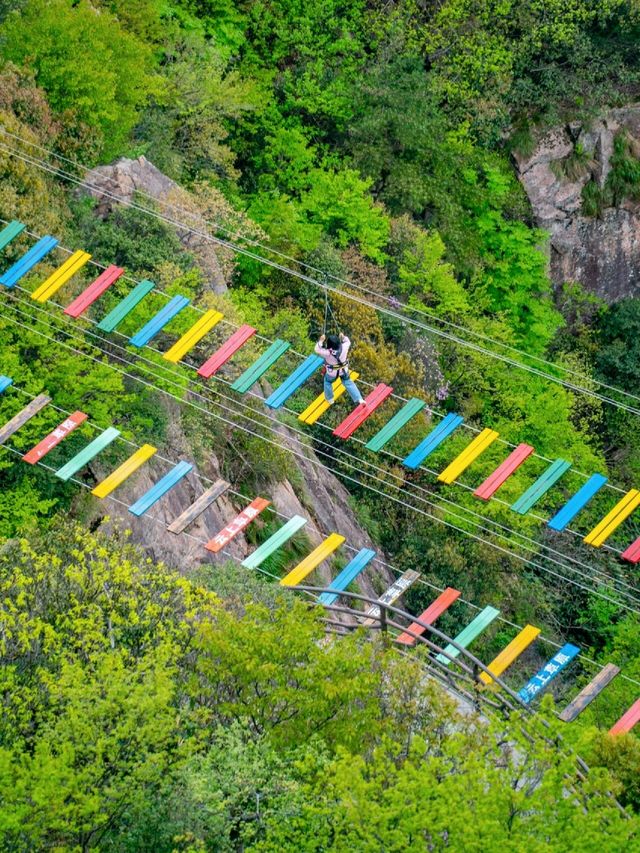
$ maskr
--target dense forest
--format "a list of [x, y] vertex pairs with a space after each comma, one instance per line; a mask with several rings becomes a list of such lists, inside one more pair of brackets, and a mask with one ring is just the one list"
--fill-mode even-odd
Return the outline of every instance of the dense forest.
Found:
[[[510, 444], [531, 443], [542, 459], [572, 461], [560, 488], [567, 499], [582, 483], [578, 472], [600, 472], [622, 491], [640, 484], [640, 296], [606, 302], [576, 281], [551, 283], [547, 241], [514, 168], [552, 127], [594, 123], [606, 110], [634, 104], [640, 90], [640, 10], [628, 0], [381, 2], [304, 0], [0, 0], [0, 226], [19, 218], [33, 235], [48, 234], [172, 295], [179, 294], [306, 354], [327, 324], [353, 339], [353, 367], [370, 382], [387, 382], [401, 398], [420, 397], [436, 412], [459, 412], [474, 428], [492, 427]], [[516, 634], [514, 625], [536, 624], [553, 643], [576, 642], [590, 661], [620, 665], [623, 674], [569, 727], [557, 723], [553, 701], [567, 701], [595, 672], [580, 661], [532, 716], [465, 715], [447, 693], [423, 676], [420, 662], [358, 632], [326, 646], [321, 614], [231, 562], [160, 563], [119, 523], [111, 524], [75, 486], [0, 450], [0, 631], [2, 718], [0, 725], [0, 846], [6, 851], [447, 850], [624, 850], [640, 843], [640, 744], [635, 733], [610, 738], [605, 731], [640, 694], [640, 616], [636, 567], [541, 525], [562, 503], [552, 493], [516, 521], [509, 507], [532, 478], [518, 473], [486, 507], [460, 484], [433, 486], [433, 477], [470, 438], [461, 435], [429, 458], [429, 469], [407, 474], [398, 463], [424, 434], [424, 420], [410, 424], [375, 464], [359, 444], [348, 460], [316, 425], [307, 431], [318, 458], [347, 489], [352, 518], [395, 567], [419, 570], [424, 581], [405, 596], [406, 610], [418, 614], [432, 599], [432, 587], [455, 586], [475, 606], [495, 605], [504, 617], [473, 648], [488, 661]], [[304, 466], [291, 450], [297, 419], [285, 412], [278, 444], [259, 399], [246, 401], [253, 432], [202, 413], [228, 404], [215, 387], [192, 396], [193, 379], [180, 364], [170, 375], [156, 350], [135, 353], [98, 338], [88, 317], [70, 326], [53, 304], [38, 306], [14, 291], [0, 294], [0, 371], [31, 397], [46, 391], [66, 413], [81, 408], [102, 428], [115, 424], [128, 441], [166, 446], [180, 429], [181, 451], [202, 465], [214, 453], [222, 475], [244, 495], [271, 492], [286, 479], [312, 514]], [[121, 159], [149, 161], [175, 188], [173, 212], [140, 193], [126, 206], [78, 190], [86, 171]], [[605, 181], [584, 183], [581, 212], [592, 219], [640, 200], [640, 148], [620, 132]], [[18, 432], [10, 445], [22, 454], [60, 420], [52, 411]], [[155, 292], [121, 328], [129, 336], [167, 301]], [[584, 536], [611, 506], [603, 492], [582, 513], [578, 530]], [[549, 656], [541, 650], [515, 666], [507, 679], [515, 689]], [[202, 246], [184, 239], [186, 221], [220, 239], [203, 264]], [[473, 489], [505, 456], [497, 444], [475, 464]], [[591, 168], [578, 143], [561, 164], [566, 178]], [[437, 624], [452, 637], [469, 618], [458, 603]], [[264, 565], [274, 574], [305, 549], [299, 540]], [[619, 551], [640, 534], [640, 523], [630, 517], [615, 540]], [[3, 262], [13, 262], [29, 243], [26, 233], [4, 250]], [[0, 422], [16, 415], [18, 399], [0, 395]], [[171, 326], [174, 341], [197, 317], [184, 313]], [[238, 361], [244, 369], [260, 350], [253, 342]], [[126, 290], [116, 287], [102, 301], [109, 310]], [[274, 528], [270, 519], [248, 541], [262, 541]], [[89, 435], [81, 429], [67, 443], [77, 450]], [[302, 406], [320, 391], [316, 386], [299, 394]], [[591, 768], [586, 777], [575, 762], [578, 753]], [[273, 385], [293, 368], [274, 369]], [[104, 465], [122, 461], [113, 448]]]

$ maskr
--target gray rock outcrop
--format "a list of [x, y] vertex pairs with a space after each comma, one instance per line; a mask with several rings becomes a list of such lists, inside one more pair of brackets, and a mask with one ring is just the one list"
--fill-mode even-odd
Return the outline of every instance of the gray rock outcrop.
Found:
[[583, 209], [583, 189], [591, 180], [600, 191], [605, 188], [611, 169], [611, 161], [616, 134], [623, 132], [640, 144], [640, 105], [609, 111], [598, 120], [588, 125], [576, 122], [550, 130], [538, 142], [532, 154], [526, 157], [515, 153], [514, 158], [518, 176], [529, 198], [537, 226], [549, 232], [549, 264], [551, 279], [557, 287], [567, 281], [579, 281], [586, 289], [611, 303], [630, 296], [640, 296], [640, 205], [626, 200], [620, 207], [605, 207], [599, 217], [585, 216]]
[[105, 218], [119, 204], [129, 204], [134, 201], [137, 193], [141, 195], [136, 202], [148, 206], [149, 200], [158, 204], [167, 224], [172, 225], [183, 245], [193, 253], [210, 289], [220, 294], [227, 290], [225, 271], [231, 265], [225, 257], [230, 252], [211, 241], [207, 234], [211, 229], [199, 211], [192, 197], [175, 182], [165, 175], [142, 155], [136, 159], [121, 158], [113, 163], [90, 170], [85, 177], [85, 185], [79, 192], [93, 196], [98, 202], [96, 214]]

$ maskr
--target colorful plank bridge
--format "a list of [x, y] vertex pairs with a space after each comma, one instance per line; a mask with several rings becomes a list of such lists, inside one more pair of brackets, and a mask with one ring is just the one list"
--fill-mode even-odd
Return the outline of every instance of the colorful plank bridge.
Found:
[[[381, 383], [371, 389], [363, 405], [357, 406], [333, 429], [333, 435], [343, 441], [350, 440], [375, 414], [378, 421], [375, 433], [361, 442], [368, 452], [387, 453], [386, 447], [428, 409], [425, 401], [415, 398], [408, 400], [381, 425], [379, 410], [394, 396], [392, 387]], [[157, 291], [153, 282], [146, 280], [131, 285], [107, 314], [97, 321], [97, 328], [104, 333], [113, 333], [138, 309], [152, 292], [168, 301], [127, 339], [130, 345], [139, 348], [147, 346], [161, 334], [170, 335], [172, 321], [191, 307], [189, 298], [180, 294], [169, 297]], [[549, 495], [571, 468], [570, 461], [558, 459], [550, 463], [510, 505], [513, 513], [526, 515], [543, 500], [549, 501]], [[521, 443], [473, 490], [475, 498], [490, 501], [520, 469], [531, 465], [535, 452], [532, 445]], [[161, 354], [166, 361], [178, 364], [199, 345], [205, 346], [206, 335], [219, 328], [224, 319], [221, 312], [210, 309], [200, 313], [192, 325]], [[273, 369], [280, 370], [282, 360], [291, 350], [290, 342], [279, 339], [272, 342], [229, 385], [235, 393], [246, 394]], [[414, 472], [463, 426], [463, 418], [452, 411], [433, 427], [402, 460], [403, 467]], [[495, 429], [483, 428], [437, 476], [437, 481], [444, 485], [452, 485], [500, 439]], [[63, 263], [31, 292], [32, 300], [48, 302], [88, 266], [92, 259], [87, 252], [66, 250], [70, 254]], [[196, 369], [199, 377], [208, 380], [220, 373], [241, 349], [256, 336], [256, 329], [246, 324], [234, 330]], [[73, 298], [63, 310], [68, 317], [77, 319], [123, 280], [123, 269], [111, 264]], [[269, 409], [279, 410], [315, 375], [324, 361], [317, 354], [309, 354], [263, 401]], [[561, 532], [582, 512], [608, 481], [602, 474], [594, 473], [563, 506], [555, 510], [547, 524], [552, 531]], [[640, 505], [640, 492], [632, 488], [583, 539], [591, 547], [601, 547]], [[39, 239], [0, 276], [0, 284], [11, 290], [59, 245], [56, 237], [46, 236]], [[304, 424], [313, 425], [330, 409], [321, 393], [297, 418]], [[26, 231], [24, 224], [13, 220], [0, 233], [0, 252]], [[639, 537], [620, 552], [624, 560], [634, 564], [640, 562], [640, 541]], [[345, 389], [340, 379], [333, 384], [335, 401], [343, 397]], [[351, 379], [357, 379], [359, 374], [352, 372]]]
[[[428, 639], [435, 663], [448, 668], [498, 617], [500, 611], [488, 605], [443, 649]], [[579, 647], [567, 642], [518, 690], [519, 701], [528, 706], [565, 669], [579, 656]], [[323, 564], [332, 559], [345, 544], [345, 536], [332, 532], [281, 578], [280, 586], [297, 587]], [[394, 638], [399, 646], [412, 647], [429, 632], [430, 626], [460, 598], [460, 590], [448, 587], [439, 594], [420, 615]], [[479, 684], [488, 688], [494, 679], [501, 677], [539, 636], [540, 629], [527, 624], [479, 674]], [[55, 470], [55, 476], [67, 482], [120, 439], [119, 429], [108, 426]], [[130, 513], [138, 518], [143, 516], [183, 480], [194, 469], [192, 464], [184, 460], [175, 464], [128, 507]], [[99, 499], [107, 498], [156, 455], [156, 447], [144, 443], [90, 490]], [[295, 514], [241, 561], [245, 568], [258, 569], [305, 527], [308, 520]], [[318, 597], [318, 603], [330, 608], [376, 557], [374, 550], [362, 547]], [[220, 479], [215, 482], [182, 511], [165, 525], [168, 532], [179, 535], [198, 519], [202, 513], [230, 490], [230, 484]], [[86, 413], [77, 411], [70, 414], [53, 430], [47, 433], [22, 458], [26, 463], [37, 464], [87, 421]], [[258, 496], [204, 546], [212, 553], [220, 552], [270, 505], [268, 501]], [[407, 570], [364, 612], [361, 624], [366, 627], [381, 626], [385, 605], [393, 605], [419, 578], [419, 572]], [[618, 667], [608, 663], [560, 714], [562, 720], [572, 722], [620, 672]], [[46, 394], [39, 394], [0, 427], [0, 444], [5, 443], [28, 424], [52, 402]], [[628, 733], [640, 720], [640, 700], [637, 700], [609, 730], [612, 735]], [[595, 535], [602, 536], [637, 496], [625, 496]], [[0, 394], [14, 388], [11, 377], [0, 375]], [[489, 485], [493, 488], [506, 471], [505, 466]], [[468, 456], [454, 462], [459, 467], [468, 462]], [[477, 442], [473, 452], [482, 452], [482, 442]], [[403, 414], [403, 418], [415, 415], [419, 407], [412, 405], [412, 415]], [[515, 467], [512, 459], [507, 467]], [[394, 427], [403, 419], [397, 418]]]
[[[427, 408], [424, 401], [412, 397], [362, 444], [369, 453], [380, 453]], [[453, 412], [446, 415], [401, 461], [405, 468], [414, 472], [462, 426], [464, 418]], [[513, 512], [524, 516], [545, 497], [571, 468], [571, 462], [557, 458], [510, 504]], [[129, 337], [131, 347], [146, 347], [161, 333], [166, 336], [173, 320], [190, 306], [190, 299], [177, 293]], [[640, 491], [631, 488], [583, 538], [591, 547], [601, 547], [640, 505]], [[70, 253], [66, 260], [30, 293], [33, 301], [48, 302], [89, 265], [91, 255], [80, 250]], [[381, 383], [333, 429], [334, 437], [347, 441], [393, 396], [393, 387]], [[69, 318], [77, 319], [122, 281], [123, 269], [111, 264], [62, 309]], [[207, 310], [161, 355], [169, 362], [178, 363], [224, 321], [220, 311]], [[520, 443], [472, 493], [479, 499], [489, 501], [533, 455], [534, 447]], [[274, 340], [230, 385], [237, 394], [246, 394], [291, 350], [288, 341]], [[496, 431], [485, 427], [436, 477], [443, 486], [452, 484], [500, 438]], [[233, 331], [196, 370], [205, 381], [219, 373], [256, 334], [256, 329], [246, 324]], [[321, 367], [323, 359], [311, 353], [266, 397], [265, 404], [274, 411], [283, 407]], [[58, 246], [53, 236], [42, 237], [0, 275], [0, 284], [10, 291]], [[101, 332], [112, 333], [130, 317], [156, 287], [150, 280], [136, 283], [96, 325]], [[606, 484], [606, 478], [597, 472], [547, 521], [550, 529], [561, 533]], [[498, 617], [498, 610], [487, 605], [434, 659], [446, 668]], [[56, 478], [69, 481], [120, 437], [119, 430], [109, 426], [55, 471]], [[133, 516], [142, 517], [184, 479], [194, 467], [182, 460], [128, 507]], [[527, 625], [480, 674], [480, 681], [489, 687], [537, 638], [539, 629]], [[435, 620], [454, 604], [460, 593], [449, 587], [395, 639], [399, 645], [414, 646]], [[333, 532], [279, 582], [284, 586], [296, 586], [339, 551], [345, 538]], [[100, 499], [108, 497], [156, 454], [156, 448], [144, 444], [91, 490]], [[577, 647], [567, 644], [521, 688], [520, 699], [527, 704], [578, 655]], [[330, 607], [372, 562], [375, 552], [365, 548], [358, 551], [320, 597], [320, 603]], [[221, 551], [270, 505], [264, 498], [256, 498], [204, 546], [214, 554]], [[78, 410], [67, 417], [23, 456], [25, 462], [35, 465], [85, 422], [88, 416]], [[242, 562], [246, 568], [258, 568], [305, 526], [307, 520], [295, 515]], [[181, 534], [230, 487], [219, 480], [166, 526], [172, 534]], [[0, 428], [0, 446], [46, 407], [51, 399], [41, 393]], [[562, 713], [571, 720], [617, 675], [616, 667], [601, 672]], [[384, 605], [396, 601], [419, 577], [410, 569], [380, 596], [380, 606], [371, 606], [363, 624], [375, 624]], [[304, 423], [313, 426], [330, 407], [321, 393], [298, 417]], [[0, 232], [0, 252], [24, 232], [26, 226], [14, 220]], [[640, 717], [638, 701], [611, 729], [614, 734], [630, 730]], [[640, 536], [623, 551], [622, 558], [632, 563], [640, 563]], [[335, 400], [343, 397], [345, 388], [339, 379], [334, 384]], [[0, 375], [0, 393], [11, 387], [11, 378]]]

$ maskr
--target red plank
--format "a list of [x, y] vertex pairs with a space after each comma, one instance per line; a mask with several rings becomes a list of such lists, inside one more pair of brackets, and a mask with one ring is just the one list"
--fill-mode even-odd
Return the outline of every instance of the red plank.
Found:
[[640, 699], [638, 699], [613, 726], [609, 731], [610, 735], [620, 734], [630, 732], [635, 725], [640, 721]]
[[88, 416], [84, 413], [80, 411], [75, 411], [27, 453], [22, 457], [24, 461], [30, 464], [35, 464], [64, 439], [69, 434], [84, 422]]
[[512, 452], [489, 476], [473, 493], [477, 497], [487, 500], [490, 499], [497, 490], [534, 451], [532, 446], [525, 444], [520, 444]]
[[[420, 621], [430, 625], [460, 596], [461, 592], [448, 586], [423, 612], [418, 618]], [[426, 627], [415, 622], [408, 627], [407, 631], [400, 635], [396, 640], [396, 642], [408, 645], [412, 645], [417, 637], [424, 633]]]
[[381, 404], [392, 394], [394, 388], [381, 383], [365, 398], [365, 402], [357, 406], [336, 428], [333, 432], [333, 435], [347, 440], [353, 433], [372, 413]]
[[268, 506], [270, 505], [270, 501], [260, 498], [256, 498], [241, 512], [236, 517], [232, 522], [226, 526], [204, 546], [215, 554], [219, 551], [264, 510]]
[[206, 362], [202, 364], [197, 373], [205, 378], [209, 378], [213, 374], [232, 357], [237, 350], [242, 346], [256, 333], [256, 329], [250, 326], [245, 324], [238, 329]]
[[631, 563], [635, 564], [640, 562], [640, 537], [638, 537], [632, 544], [628, 546], [626, 550], [622, 552], [621, 557]]
[[124, 269], [114, 265], [111, 265], [97, 278], [64, 309], [64, 314], [76, 318], [81, 314], [109, 288], [123, 274]]

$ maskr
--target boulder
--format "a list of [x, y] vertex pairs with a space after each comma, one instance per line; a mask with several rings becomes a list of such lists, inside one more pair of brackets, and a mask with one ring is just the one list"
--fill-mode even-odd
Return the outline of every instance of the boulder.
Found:
[[[563, 127], [556, 127], [542, 136], [529, 157], [513, 154], [517, 173], [530, 201], [536, 225], [550, 233], [550, 275], [555, 285], [560, 286], [567, 281], [579, 281], [586, 289], [611, 303], [630, 296], [640, 296], [640, 206], [627, 200], [618, 208], [606, 208], [600, 218], [584, 216], [582, 210], [582, 190], [592, 179], [602, 191], [610, 174], [615, 135], [622, 130], [629, 135], [633, 149], [640, 153], [640, 105], [611, 110], [590, 124], [574, 121]], [[579, 145], [586, 156], [583, 169], [577, 169], [577, 176], [567, 177], [566, 162]]]

